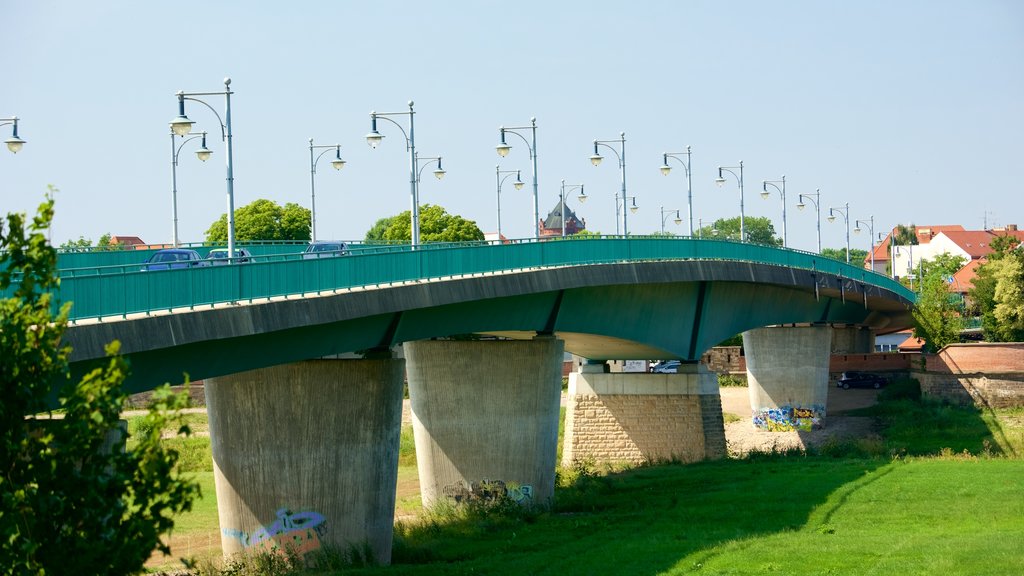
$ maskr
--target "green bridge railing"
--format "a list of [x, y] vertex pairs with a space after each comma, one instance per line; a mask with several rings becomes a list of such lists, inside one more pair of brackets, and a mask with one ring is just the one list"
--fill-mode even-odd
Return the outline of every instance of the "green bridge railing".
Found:
[[600, 264], [631, 261], [720, 260], [752, 262], [824, 272], [887, 289], [913, 302], [917, 299], [911, 291], [886, 276], [811, 253], [724, 240], [703, 240], [682, 238], [611, 237], [537, 241], [529, 240], [500, 244], [475, 243], [428, 244], [417, 247], [378, 245], [353, 246], [347, 256], [303, 260], [300, 253], [255, 256], [250, 263], [155, 271], [141, 271], [145, 254], [136, 254], [135, 262], [111, 266], [59, 268], [60, 286], [54, 303], [72, 302], [71, 320], [119, 316], [180, 308], [193, 308], [227, 302], [248, 301], [291, 295], [315, 294], [332, 290], [390, 284], [425, 279], [536, 268]]

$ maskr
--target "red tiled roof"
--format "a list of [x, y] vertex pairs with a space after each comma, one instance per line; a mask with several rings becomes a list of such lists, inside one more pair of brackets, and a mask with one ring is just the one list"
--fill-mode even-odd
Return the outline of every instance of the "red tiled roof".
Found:
[[898, 348], [901, 352], [906, 351], [919, 351], [923, 348], [925, 340], [911, 336], [909, 338], [898, 346]]
[[113, 236], [109, 239], [111, 244], [121, 244], [130, 246], [142, 244], [145, 244], [143, 240], [136, 236]]
[[959, 293], [965, 293], [973, 288], [973, 281], [977, 276], [977, 268], [985, 262], [985, 258], [973, 259], [965, 265], [953, 275], [954, 282], [950, 282], [949, 291]]
[[920, 226], [921, 225], [915, 227], [915, 231], [920, 244], [926, 244], [930, 242], [930, 240], [942, 232], [960, 232], [965, 231], [962, 225], [936, 225]]
[[990, 245], [993, 234], [987, 231], [949, 231], [941, 233], [970, 255], [972, 260], [980, 258], [993, 252]]

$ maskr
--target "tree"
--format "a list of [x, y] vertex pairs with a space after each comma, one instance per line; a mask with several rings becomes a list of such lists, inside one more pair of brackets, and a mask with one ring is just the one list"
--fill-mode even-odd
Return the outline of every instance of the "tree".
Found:
[[919, 262], [919, 266], [922, 276], [927, 276], [932, 273], [938, 273], [947, 277], [951, 277], [967, 263], [967, 259], [962, 256], [945, 253], [940, 253], [930, 259], [924, 259]]
[[[821, 252], [822, 256], [843, 262], [846, 262], [846, 248], [823, 248]], [[868, 254], [866, 250], [858, 249], [850, 249], [850, 263], [853, 265], [861, 265]]]
[[963, 328], [963, 320], [957, 305], [951, 297], [945, 276], [940, 270], [936, 269], [922, 279], [920, 295], [912, 313], [915, 323], [914, 336], [924, 340], [929, 351], [937, 351], [948, 344], [959, 342], [960, 333]]
[[1008, 340], [1021, 341], [1024, 334], [1024, 259], [1018, 256], [1004, 259], [1005, 264], [994, 275], [996, 282], [994, 290], [994, 308], [993, 313], [997, 322], [1000, 335]]
[[[71, 303], [63, 304], [55, 316], [51, 311], [52, 293], [57, 287], [55, 251], [44, 236], [53, 215], [52, 189], [29, 225], [22, 214], [9, 214], [0, 223], [0, 293], [13, 289], [12, 297], [0, 299], [0, 438], [0, 574], [127, 574], [139, 572], [155, 547], [170, 552], [159, 538], [173, 526], [172, 516], [188, 509], [199, 488], [173, 469], [179, 455], [161, 443], [161, 433], [168, 424], [181, 425], [179, 409], [187, 403], [187, 396], [171, 394], [166, 386], [157, 391], [155, 405], [150, 409], [131, 451], [110, 450], [109, 438], [118, 447], [124, 434], [118, 424], [126, 396], [120, 386], [129, 367], [117, 354], [118, 342], [107, 345], [107, 361], [75, 383], [67, 377], [70, 348], [61, 345]], [[64, 418], [52, 419], [47, 412], [49, 396], [55, 387]]]
[[[782, 239], [775, 236], [775, 229], [770, 219], [766, 217], [744, 217], [744, 231], [750, 243], [782, 247]], [[740, 240], [740, 217], [724, 219], [717, 219], [711, 227], [706, 226], [701, 229], [701, 237], [707, 239], [725, 239]]]
[[[1024, 341], [1024, 326], [1019, 322], [1020, 314], [1013, 311], [1021, 309], [1017, 295], [1024, 292], [1023, 282], [1018, 266], [1024, 263], [1024, 253], [1017, 247], [1019, 242], [1014, 236], [998, 236], [989, 243], [993, 251], [977, 269], [973, 285], [968, 294], [973, 314], [980, 316], [984, 339], [991, 342]], [[999, 316], [995, 313], [1001, 302], [1003, 306]]]
[[[273, 201], [265, 199], [260, 199], [235, 210], [235, 239], [242, 241], [261, 241], [310, 240], [311, 210], [294, 203], [287, 203], [282, 207]], [[211, 224], [206, 233], [206, 242], [227, 242], [227, 215], [222, 213], [220, 219]]]
[[[420, 237], [421, 242], [445, 242], [482, 241], [485, 237], [474, 221], [467, 220], [460, 216], [450, 214], [441, 206], [427, 204], [421, 207], [419, 215]], [[411, 216], [409, 210], [389, 218], [381, 219], [367, 232], [366, 241], [411, 242]]]

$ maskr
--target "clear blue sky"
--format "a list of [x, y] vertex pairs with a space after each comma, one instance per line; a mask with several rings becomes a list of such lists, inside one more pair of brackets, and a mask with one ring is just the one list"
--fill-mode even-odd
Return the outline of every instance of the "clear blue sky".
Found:
[[[738, 216], [739, 194], [734, 182], [715, 187], [716, 166], [745, 162], [747, 216], [769, 216], [781, 232], [781, 201], [760, 199], [761, 180], [787, 176], [790, 245], [814, 250], [814, 212], [796, 210], [797, 194], [821, 188], [823, 206], [850, 204], [851, 220], [875, 217], [877, 232], [902, 222], [980, 227], [987, 211], [990, 224], [1024, 223], [1020, 170], [1024, 149], [1024, 3], [1015, 0], [816, 2], [711, 1], [619, 2], [295, 2], [93, 2], [0, 0], [3, 44], [0, 54], [0, 118], [17, 114], [26, 147], [16, 156], [0, 148], [0, 212], [34, 210], [49, 183], [60, 188], [53, 241], [112, 234], [141, 236], [147, 243], [166, 242], [171, 237], [169, 121], [176, 115], [176, 91], [219, 91], [225, 76], [232, 77], [236, 207], [262, 197], [309, 206], [308, 139], [340, 145], [348, 166], [338, 173], [322, 160], [317, 173], [318, 235], [360, 239], [376, 219], [409, 209], [408, 162], [399, 131], [382, 123], [385, 144], [373, 151], [365, 143], [370, 111], [399, 111], [415, 99], [417, 147], [423, 156], [443, 154], [448, 175], [439, 183], [425, 170], [420, 203], [436, 203], [476, 221], [485, 232], [495, 230], [495, 164], [529, 173], [529, 155], [518, 139], [505, 160], [495, 154], [498, 125], [523, 125], [537, 117], [541, 213], [556, 205], [560, 180], [585, 183], [590, 200], [577, 210], [593, 231], [612, 232], [619, 179], [613, 156], [598, 168], [591, 166], [592, 140], [627, 136], [627, 184], [641, 208], [630, 220], [631, 233], [648, 233], [660, 228], [659, 206], [686, 209], [685, 180], [680, 166], [667, 178], [659, 173], [662, 152], [693, 148], [694, 218]], [[200, 164], [187, 144], [178, 173], [180, 231], [183, 240], [201, 240], [206, 227], [225, 211], [224, 144], [211, 136], [212, 160]], [[503, 231], [510, 237], [529, 237], [533, 227], [530, 185], [518, 192], [507, 182], [502, 193]], [[191, 102], [187, 113], [203, 129], [218, 133], [214, 114]], [[829, 225], [822, 216], [823, 246], [844, 245], [842, 221]], [[852, 236], [853, 247], [867, 248], [866, 235]], [[222, 112], [223, 99], [211, 98], [210, 103]]]

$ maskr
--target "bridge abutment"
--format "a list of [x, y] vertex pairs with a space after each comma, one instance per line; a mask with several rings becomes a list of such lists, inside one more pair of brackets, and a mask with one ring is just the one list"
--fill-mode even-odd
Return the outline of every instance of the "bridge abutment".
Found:
[[445, 497], [457, 501], [504, 492], [517, 501], [545, 504], [553, 497], [559, 415], [559, 405], [564, 342], [552, 337], [538, 337], [531, 341], [418, 341], [405, 343], [416, 450], [423, 505], [428, 506]]
[[404, 359], [371, 360], [312, 360], [207, 379], [205, 383], [223, 552], [226, 556], [245, 550], [271, 550], [290, 547], [304, 555], [325, 546], [341, 548], [369, 546], [377, 563], [390, 564], [402, 403]]
[[832, 354], [869, 354], [874, 353], [875, 340], [874, 333], [870, 328], [859, 326], [834, 326], [831, 331], [832, 335], [831, 350]]
[[562, 457], [562, 464], [567, 466], [576, 461], [643, 463], [670, 460], [690, 462], [724, 457], [726, 452], [723, 416], [717, 378], [703, 364], [681, 363], [677, 374], [619, 373], [604, 373], [601, 365], [582, 364], [579, 372], [570, 373]]
[[748, 330], [742, 334], [746, 359], [748, 387], [754, 427], [772, 431], [812, 430], [824, 426], [829, 379], [829, 361], [833, 330], [827, 326], [803, 326], [799, 327], [771, 327]]

